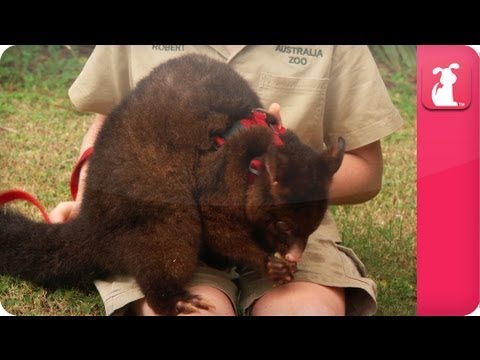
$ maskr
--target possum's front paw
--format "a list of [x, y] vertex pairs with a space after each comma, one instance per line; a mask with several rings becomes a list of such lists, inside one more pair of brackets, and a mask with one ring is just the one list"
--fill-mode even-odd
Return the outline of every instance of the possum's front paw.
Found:
[[274, 282], [279, 284], [283, 284], [292, 281], [294, 277], [293, 273], [297, 271], [297, 264], [294, 262], [290, 262], [282, 257], [273, 255], [268, 257], [267, 264], [267, 277]]
[[199, 309], [207, 310], [207, 311], [215, 309], [215, 306], [204, 299], [198, 295], [189, 294], [185, 299], [180, 300], [176, 303], [176, 307], [175, 307], [177, 314], [188, 314], [199, 311]]

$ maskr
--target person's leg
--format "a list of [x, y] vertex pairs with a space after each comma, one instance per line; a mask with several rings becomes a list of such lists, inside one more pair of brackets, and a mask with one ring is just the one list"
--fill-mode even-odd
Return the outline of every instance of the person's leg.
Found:
[[253, 316], [287, 315], [298, 316], [341, 316], [345, 315], [345, 294], [344, 289], [329, 287], [317, 284], [305, 282], [293, 282], [273, 288], [259, 299], [252, 305], [251, 314]]
[[[235, 310], [234, 305], [237, 301], [238, 289], [232, 280], [238, 277], [237, 273], [233, 271], [228, 272], [215, 269], [200, 264], [186, 288], [194, 294], [199, 295], [216, 307], [209, 311], [201, 310], [190, 315], [235, 315]], [[145, 300], [144, 295], [134, 278], [123, 276], [119, 276], [106, 280], [96, 280], [95, 284], [105, 305], [106, 315], [120, 316], [125, 315], [156, 315]]]
[[344, 247], [331, 241], [311, 238], [298, 265], [298, 272], [294, 273], [295, 281], [282, 285], [276, 286], [270, 281], [253, 271], [240, 271], [240, 293], [239, 310], [248, 315], [372, 315], [376, 310], [376, 284], [366, 276], [364, 266], [352, 250]]

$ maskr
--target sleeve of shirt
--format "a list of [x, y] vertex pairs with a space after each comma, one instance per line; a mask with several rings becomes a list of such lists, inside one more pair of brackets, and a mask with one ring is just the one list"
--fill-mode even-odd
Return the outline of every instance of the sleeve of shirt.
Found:
[[397, 110], [393, 104], [374, 60], [367, 46], [360, 46], [338, 46], [334, 50], [326, 99], [325, 117], [324, 126], [325, 142], [329, 146], [336, 142], [340, 135], [346, 140], [347, 151], [358, 148], [376, 141], [392, 133], [402, 125], [403, 121]]
[[104, 115], [108, 115], [115, 105], [116, 106], [131, 89], [129, 57], [129, 46], [96, 46], [90, 57], [87, 61], [82, 71], [69, 90], [69, 97], [76, 108], [81, 111], [99, 113]]

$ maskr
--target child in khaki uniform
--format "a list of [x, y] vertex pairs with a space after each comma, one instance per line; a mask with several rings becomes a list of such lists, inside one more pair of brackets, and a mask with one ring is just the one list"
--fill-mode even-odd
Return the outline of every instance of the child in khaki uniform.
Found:
[[[364, 202], [375, 196], [381, 188], [382, 162], [380, 139], [390, 134], [401, 126], [402, 120], [390, 99], [372, 56], [366, 46], [277, 45], [260, 46], [227, 45], [223, 46], [152, 45], [148, 46], [97, 46], [69, 92], [71, 100], [79, 110], [97, 113], [94, 123], [83, 140], [81, 151], [92, 145], [106, 116], [134, 86], [156, 66], [165, 61], [188, 53], [199, 53], [227, 63], [248, 81], [266, 106], [272, 105], [270, 111], [279, 115], [279, 102], [284, 125], [297, 133], [304, 142], [319, 149], [332, 144], [340, 135], [346, 140], [347, 150], [342, 166], [334, 177], [331, 190], [332, 204], [343, 204]], [[197, 313], [203, 315], [234, 315], [237, 308], [249, 315], [370, 315], [376, 312], [376, 287], [374, 282], [366, 276], [364, 266], [352, 250], [342, 246], [340, 236], [331, 214], [328, 212], [320, 227], [310, 236], [308, 245], [303, 254], [290, 254], [292, 260], [300, 260], [294, 282], [277, 286], [248, 269], [234, 268], [227, 272], [213, 269], [201, 263], [188, 287], [192, 293], [200, 294], [216, 306], [214, 310]], [[95, 284], [101, 295], [108, 315], [129, 313], [153, 314], [134, 278], [116, 277], [108, 280], [97, 280]], [[88, 164], [82, 170], [80, 187], [76, 202], [60, 203], [51, 215], [54, 221], [66, 221], [77, 214], [81, 202], [82, 184], [88, 170]]]

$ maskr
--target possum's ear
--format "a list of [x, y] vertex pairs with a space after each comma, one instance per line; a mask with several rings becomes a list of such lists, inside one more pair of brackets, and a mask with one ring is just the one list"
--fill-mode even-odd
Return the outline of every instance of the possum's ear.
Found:
[[280, 183], [283, 183], [288, 170], [288, 161], [287, 157], [279, 152], [276, 146], [272, 144], [270, 145], [266, 154], [265, 155], [265, 169], [269, 177], [272, 186], [276, 186]]
[[346, 145], [345, 140], [341, 137], [339, 137], [336, 144], [333, 145], [325, 151], [322, 155], [322, 161], [326, 160], [328, 168], [330, 175], [333, 175], [339, 168], [343, 160]]

